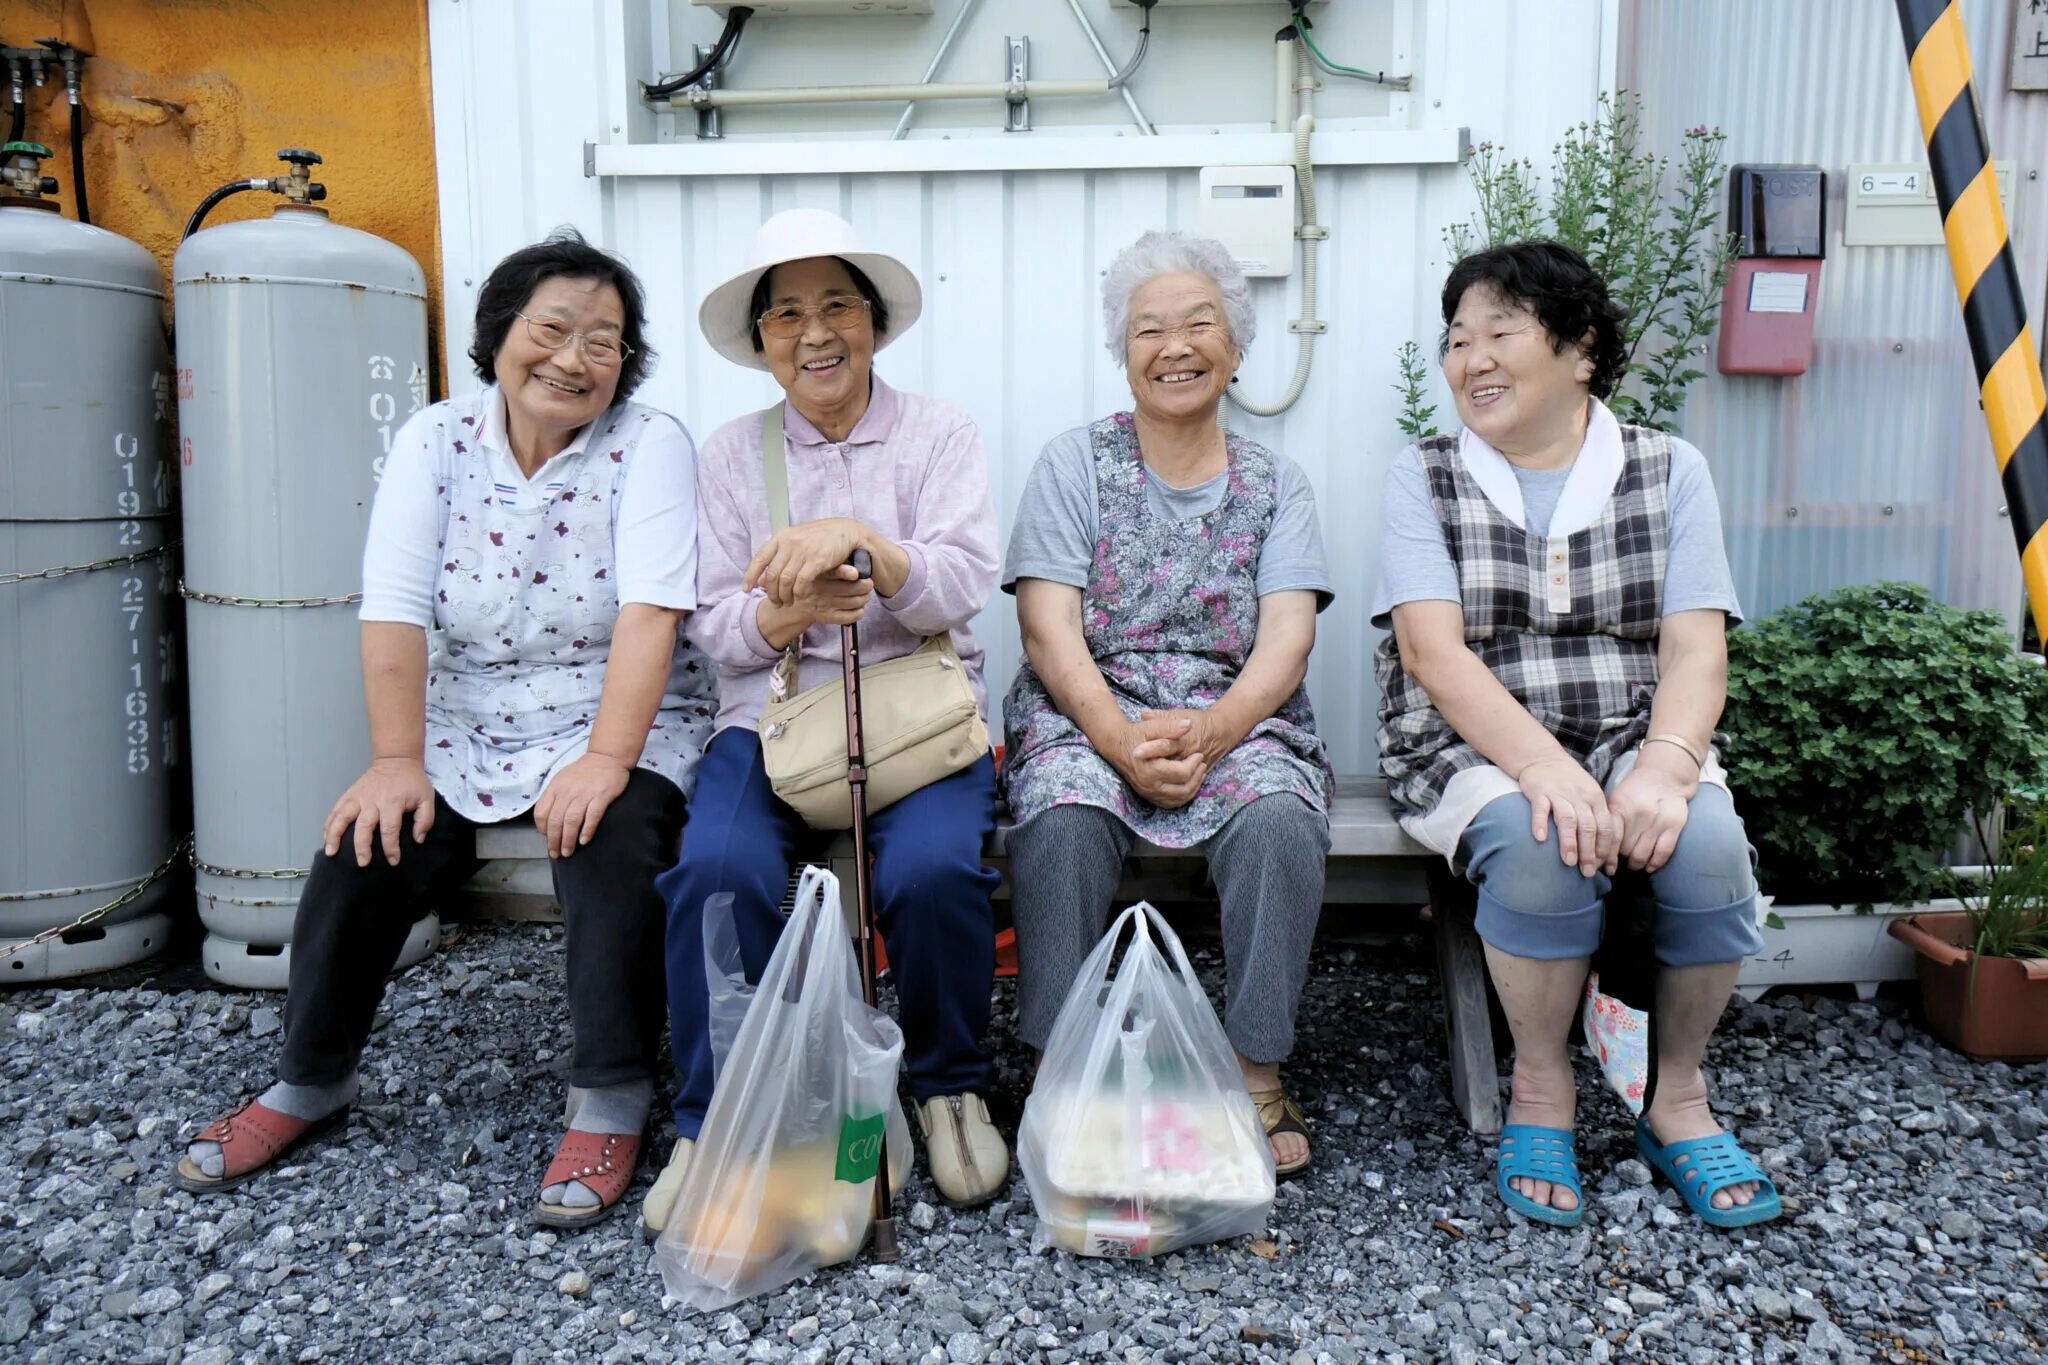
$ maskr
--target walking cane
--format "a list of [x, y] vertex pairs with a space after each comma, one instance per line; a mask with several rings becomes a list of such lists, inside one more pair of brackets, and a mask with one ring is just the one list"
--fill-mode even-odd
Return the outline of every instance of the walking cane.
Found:
[[[866, 824], [864, 744], [861, 715], [858, 626], [842, 625], [841, 635], [854, 861], [858, 956], [864, 1001], [871, 1009], [876, 1004], [876, 976]], [[899, 1257], [892, 1206], [886, 1120], [878, 1160], [873, 1202], [873, 1258], [879, 1262], [895, 1262]], [[850, 562], [862, 580], [871, 578], [871, 558], [866, 550], [856, 550]]]

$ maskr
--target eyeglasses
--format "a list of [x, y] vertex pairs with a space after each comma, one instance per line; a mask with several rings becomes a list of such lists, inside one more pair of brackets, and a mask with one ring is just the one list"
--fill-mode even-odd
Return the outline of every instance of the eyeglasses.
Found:
[[550, 351], [562, 349], [573, 340], [580, 342], [583, 355], [591, 364], [602, 367], [616, 366], [633, 353], [633, 348], [618, 338], [605, 334], [594, 335], [571, 330], [556, 320], [532, 317], [523, 313], [516, 313], [528, 323], [527, 331], [534, 343]]
[[763, 335], [789, 340], [802, 334], [812, 316], [818, 316], [835, 332], [848, 333], [868, 322], [871, 305], [866, 298], [834, 298], [818, 306], [784, 305], [769, 309], [755, 320]]
[[1150, 325], [1128, 332], [1128, 341], [1150, 348], [1162, 347], [1171, 337], [1182, 337], [1192, 344], [1227, 335], [1227, 330], [1221, 322], [1205, 319], [1198, 319], [1184, 324], [1168, 327]]

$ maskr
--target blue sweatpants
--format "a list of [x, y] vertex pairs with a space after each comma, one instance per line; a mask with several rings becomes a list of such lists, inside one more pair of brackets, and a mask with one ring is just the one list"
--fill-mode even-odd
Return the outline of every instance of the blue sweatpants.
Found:
[[[986, 755], [971, 766], [867, 817], [874, 911], [894, 975], [905, 1042], [904, 1070], [915, 1100], [986, 1090], [990, 1063], [984, 1044], [995, 972], [991, 895], [1001, 878], [981, 863], [981, 852], [995, 819], [994, 766]], [[734, 727], [721, 731], [707, 747], [699, 767], [680, 861], [655, 883], [667, 910], [665, 945], [673, 1053], [679, 1077], [674, 1109], [679, 1138], [697, 1137], [714, 1090], [703, 941], [703, 906], [713, 895], [730, 891], [745, 970], [752, 981], [765, 970], [784, 923], [778, 909], [807, 827], [799, 814], [772, 794], [755, 731]]]

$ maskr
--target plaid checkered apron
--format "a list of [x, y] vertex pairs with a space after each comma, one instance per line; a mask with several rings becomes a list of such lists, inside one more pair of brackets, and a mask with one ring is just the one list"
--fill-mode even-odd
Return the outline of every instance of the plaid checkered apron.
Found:
[[[1645, 736], [1657, 673], [1657, 648], [1668, 538], [1667, 494], [1671, 446], [1667, 434], [1623, 424], [1623, 469], [1598, 520], [1565, 538], [1566, 564], [1549, 564], [1553, 540], [1532, 534], [1496, 509], [1458, 457], [1458, 436], [1429, 437], [1418, 446], [1430, 494], [1459, 577], [1467, 644], [1508, 691], [1603, 785], [1616, 757]], [[1458, 736], [1403, 667], [1391, 632], [1375, 649], [1375, 671], [1381, 694], [1378, 737], [1381, 765], [1398, 815], [1423, 817], [1436, 807], [1453, 775], [1489, 761]], [[1546, 580], [1554, 571], [1567, 574], [1568, 600]]]

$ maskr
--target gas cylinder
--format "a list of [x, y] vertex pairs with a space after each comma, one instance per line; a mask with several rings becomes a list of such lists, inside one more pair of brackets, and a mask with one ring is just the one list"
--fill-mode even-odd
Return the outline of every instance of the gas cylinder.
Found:
[[63, 218], [39, 169], [47, 147], [11, 141], [0, 149], [0, 699], [0, 982], [49, 981], [137, 961], [163, 948], [171, 926], [163, 904], [182, 850], [173, 570], [174, 487], [164, 454], [170, 398], [161, 270], [148, 251], [118, 234]]
[[[214, 979], [240, 986], [283, 987], [296, 905], [329, 809], [370, 760], [358, 650], [361, 558], [373, 496], [392, 434], [429, 401], [425, 276], [411, 255], [385, 239], [334, 222], [311, 175], [317, 153], [286, 148], [287, 174], [223, 186], [195, 213], [193, 227], [226, 192], [267, 189], [282, 196], [269, 215], [189, 232], [173, 264], [186, 615], [188, 643], [196, 888], [199, 913], [209, 932], [201, 958]], [[438, 933], [431, 916], [414, 927], [405, 960], [425, 955]]]

